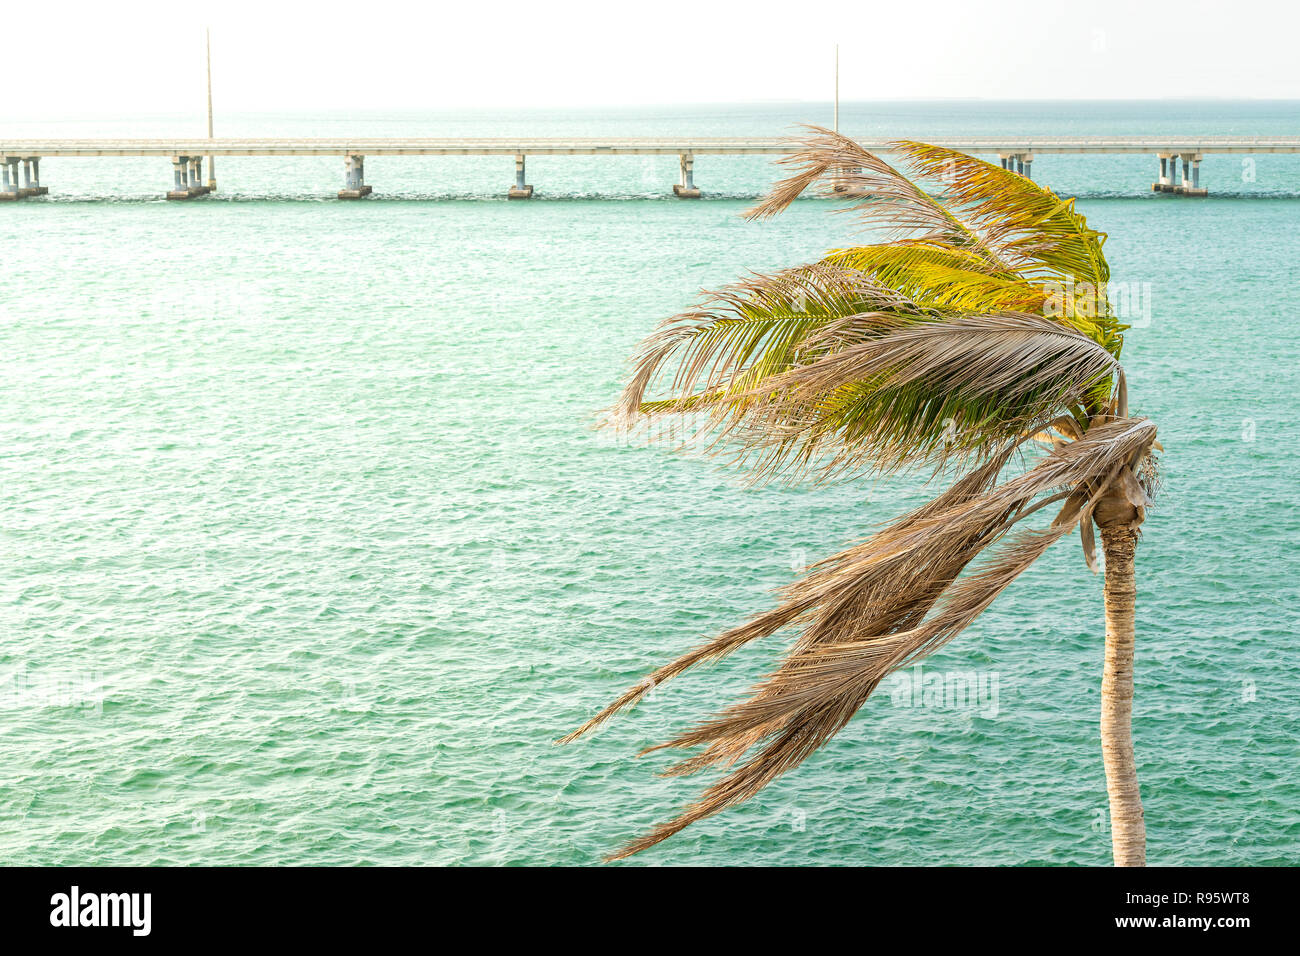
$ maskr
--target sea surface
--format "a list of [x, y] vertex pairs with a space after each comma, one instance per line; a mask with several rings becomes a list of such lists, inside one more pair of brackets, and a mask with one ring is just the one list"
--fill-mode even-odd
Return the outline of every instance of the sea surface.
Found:
[[[854, 240], [854, 222], [813, 199], [762, 225], [739, 216], [775, 175], [766, 157], [698, 158], [703, 201], [675, 201], [676, 157], [538, 157], [527, 162], [535, 200], [507, 203], [511, 158], [370, 159], [371, 200], [339, 203], [343, 159], [218, 159], [218, 194], [182, 204], [161, 200], [172, 178], [167, 160], [45, 159], [47, 198], [0, 206], [0, 864], [588, 864], [693, 798], [705, 780], [656, 777], [669, 758], [634, 753], [734, 700], [772, 666], [785, 642], [773, 639], [674, 682], [588, 740], [558, 748], [553, 741], [655, 666], [771, 603], [771, 589], [936, 491], [915, 476], [814, 487], [750, 487], [714, 462], [592, 428], [618, 391], [628, 354], [655, 323], [744, 272], [796, 264]], [[1079, 201], [1131, 298], [1125, 357], [1134, 409], [1159, 423], [1165, 486], [1139, 546], [1135, 736], [1152, 864], [1300, 863], [1300, 665], [1296, 651], [1300, 564], [1300, 294], [1300, 156], [1206, 157], [1207, 200], [1151, 194], [1155, 156], [1037, 157], [1034, 178]], [[827, 747], [744, 806], [692, 827], [632, 864], [1105, 864], [1110, 860], [1098, 723], [1103, 596], [1074, 539], [1057, 545], [957, 640], [868, 704]], [[1297, 135], [1300, 103], [970, 103], [844, 104], [841, 129], [862, 136]], [[782, 135], [801, 122], [829, 122], [827, 103], [638, 110], [217, 117], [217, 135]], [[0, 116], [0, 136], [201, 135], [198, 116], [42, 119]]]

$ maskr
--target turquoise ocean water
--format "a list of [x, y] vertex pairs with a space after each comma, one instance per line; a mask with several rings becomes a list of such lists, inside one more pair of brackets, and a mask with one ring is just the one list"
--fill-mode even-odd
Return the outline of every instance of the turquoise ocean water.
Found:
[[[676, 681], [592, 738], [560, 749], [551, 742], [657, 664], [762, 607], [798, 567], [833, 552], [929, 493], [914, 480], [752, 490], [711, 462], [626, 442], [590, 426], [616, 395], [627, 355], [656, 322], [745, 270], [796, 264], [851, 239], [852, 223], [814, 200], [765, 225], [738, 216], [774, 174], [765, 158], [698, 158], [702, 202], [672, 200], [676, 158], [532, 158], [533, 202], [506, 203], [510, 159], [370, 159], [373, 200], [340, 204], [341, 159], [218, 160], [219, 195], [185, 204], [160, 201], [172, 175], [165, 160], [45, 160], [48, 199], [0, 206], [0, 818], [0, 864], [584, 864], [675, 810], [703, 781], [656, 778], [666, 759], [632, 754], [739, 695], [776, 660], [777, 641]], [[1034, 178], [1070, 196], [1101, 230], [1116, 278], [1141, 291], [1125, 351], [1135, 408], [1160, 422], [1166, 487], [1140, 547], [1135, 734], [1153, 864], [1295, 863], [1300, 856], [1298, 589], [1297, 296], [1292, 275], [1300, 250], [1300, 156], [1206, 158], [1206, 201], [1150, 194], [1155, 157], [1038, 157]], [[974, 673], [985, 692], [977, 706], [877, 695], [828, 747], [746, 805], [690, 829], [632, 862], [671, 864], [1103, 864], [1110, 860], [1097, 720], [1102, 652], [1101, 588], [1073, 542], [1054, 548], [960, 638], [922, 666], [931, 679]], [[848, 104], [841, 128], [859, 135], [1296, 135], [1300, 103]], [[218, 118], [219, 135], [772, 134], [830, 115], [824, 104], [633, 111]], [[195, 135], [199, 118], [27, 120], [0, 120], [3, 136]]]

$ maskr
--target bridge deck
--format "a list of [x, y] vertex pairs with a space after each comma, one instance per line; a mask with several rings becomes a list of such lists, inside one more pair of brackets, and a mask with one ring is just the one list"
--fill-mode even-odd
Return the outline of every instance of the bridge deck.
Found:
[[[116, 157], [197, 155], [210, 156], [240, 156], [541, 155], [673, 154], [702, 155], [784, 154], [793, 150], [791, 140], [774, 138], [673, 138], [669, 137], [553, 138], [260, 138], [0, 140], [0, 156], [93, 156]], [[968, 153], [998, 154], [1229, 153], [1300, 153], [1300, 139], [1200, 138], [1176, 139], [1139, 138], [1097, 139], [943, 139], [941, 144]], [[888, 150], [887, 140], [859, 140], [867, 149]]]

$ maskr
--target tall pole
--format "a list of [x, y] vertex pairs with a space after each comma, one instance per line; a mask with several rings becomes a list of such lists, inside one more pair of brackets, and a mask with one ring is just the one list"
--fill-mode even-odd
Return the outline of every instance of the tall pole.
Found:
[[834, 103], [834, 131], [838, 133], [839, 129], [839, 45], [835, 44], [835, 51]]
[[[213, 116], [210, 45], [210, 28], [205, 28], [205, 42], [207, 77], [207, 130], [209, 139], [213, 139]], [[211, 189], [216, 190], [214, 158], [211, 154], [208, 158], [209, 181], [208, 185]]]

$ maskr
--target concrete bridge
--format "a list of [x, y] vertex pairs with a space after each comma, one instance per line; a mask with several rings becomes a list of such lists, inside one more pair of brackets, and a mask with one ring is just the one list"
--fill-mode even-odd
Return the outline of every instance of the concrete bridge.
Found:
[[[511, 198], [530, 198], [534, 190], [525, 177], [527, 155], [678, 155], [680, 162], [680, 181], [672, 187], [674, 194], [687, 199], [701, 196], [694, 180], [694, 158], [699, 155], [779, 155], [791, 152], [790, 140], [774, 138], [714, 137], [598, 137], [588, 138], [260, 138], [0, 140], [0, 200], [13, 200], [49, 193], [40, 182], [40, 159], [55, 157], [167, 157], [173, 165], [173, 188], [166, 193], [168, 199], [189, 199], [216, 189], [215, 180], [202, 180], [203, 157], [337, 156], [344, 161], [344, 185], [337, 195], [342, 199], [360, 199], [373, 191], [363, 178], [366, 156], [514, 156], [515, 181], [506, 194]], [[1199, 183], [1199, 164], [1204, 154], [1300, 153], [1300, 138], [1130, 138], [996, 139], [940, 139], [941, 144], [972, 155], [997, 156], [1002, 166], [1031, 177], [1035, 154], [1149, 154], [1159, 159], [1159, 173], [1152, 190], [1202, 196], [1208, 193]], [[864, 148], [888, 152], [887, 140], [860, 140]]]

